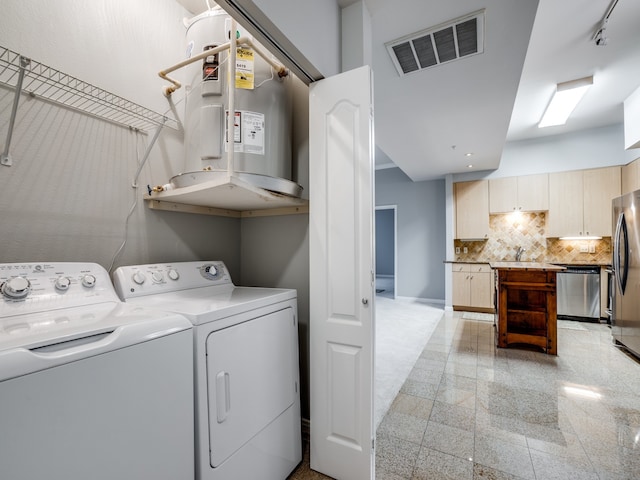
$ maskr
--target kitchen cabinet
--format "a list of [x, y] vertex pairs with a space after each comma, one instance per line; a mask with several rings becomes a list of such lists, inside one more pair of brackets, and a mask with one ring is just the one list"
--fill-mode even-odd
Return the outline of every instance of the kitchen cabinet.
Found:
[[628, 164], [621, 167], [621, 195], [632, 192], [636, 190], [640, 189], [640, 159], [636, 159]]
[[543, 211], [548, 210], [549, 206], [548, 174], [543, 174], [531, 175], [493, 179], [489, 180], [489, 191], [490, 205], [489, 209], [490, 213], [506, 213], [516, 211]]
[[489, 235], [489, 189], [487, 180], [481, 180], [479, 181], [474, 181], [454, 183], [454, 188], [456, 219], [456, 238], [461, 239], [487, 239]]
[[617, 166], [605, 168], [586, 170], [583, 172], [584, 176], [584, 230], [587, 235], [608, 236], [612, 236], [612, 200], [621, 195], [621, 168]]
[[493, 298], [494, 288], [491, 267], [487, 264], [465, 264], [455, 263], [453, 269], [453, 279], [452, 302], [455, 310], [469, 309], [487, 311], [493, 311], [494, 302]]
[[579, 237], [592, 236], [611, 237], [611, 200], [620, 195], [621, 187], [621, 170], [619, 166], [594, 169], [554, 173], [549, 174], [549, 211], [547, 225], [547, 237]]

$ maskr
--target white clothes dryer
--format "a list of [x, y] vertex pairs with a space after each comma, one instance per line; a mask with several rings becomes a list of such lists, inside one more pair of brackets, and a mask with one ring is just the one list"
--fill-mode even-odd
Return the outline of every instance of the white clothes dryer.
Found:
[[15, 480], [49, 479], [54, 480], [169, 480], [194, 478], [192, 324], [180, 315], [128, 305], [119, 300], [106, 270], [94, 263], [25, 263], [0, 264], [0, 478]]
[[114, 273], [114, 283], [119, 296], [129, 304], [150, 307], [181, 314], [191, 320], [194, 326], [195, 399], [196, 416], [196, 479], [201, 480], [232, 480], [241, 479], [284, 480], [302, 459], [300, 417], [297, 299], [296, 290], [235, 286], [223, 261], [207, 262], [188, 262], [120, 267]]

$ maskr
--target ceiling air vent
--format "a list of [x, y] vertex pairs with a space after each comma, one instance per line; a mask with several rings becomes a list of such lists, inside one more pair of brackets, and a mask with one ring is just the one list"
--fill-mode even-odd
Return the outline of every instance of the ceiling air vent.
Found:
[[386, 43], [387, 49], [398, 72], [401, 76], [474, 54], [482, 53], [484, 42], [484, 9], [440, 25], [412, 34], [390, 42]]

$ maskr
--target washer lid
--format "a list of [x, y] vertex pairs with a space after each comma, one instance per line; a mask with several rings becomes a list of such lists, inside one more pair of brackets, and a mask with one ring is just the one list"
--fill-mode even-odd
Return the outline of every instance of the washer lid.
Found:
[[[55, 310], [26, 315], [20, 315], [0, 319], [0, 352], [14, 348], [38, 349], [47, 346], [107, 332], [111, 332], [122, 326], [146, 323], [158, 336], [169, 327], [175, 331], [191, 328], [191, 323], [181, 316], [173, 313], [153, 311], [146, 308], [133, 306], [117, 302], [109, 302], [95, 305]], [[139, 341], [145, 341], [149, 338], [140, 338]], [[157, 332], [159, 325], [162, 329]]]
[[0, 318], [0, 381], [17, 376], [145, 342], [192, 328], [191, 323], [181, 315], [164, 312], [159, 312], [118, 302], [108, 302], [90, 306], [84, 306], [10, 317]]
[[170, 311], [181, 314], [190, 319], [194, 325], [202, 324], [222, 319], [230, 316], [260, 308], [276, 303], [296, 298], [296, 289], [287, 289], [252, 287], [236, 287], [230, 286], [222, 290], [218, 287], [208, 287], [185, 290], [129, 299], [126, 303], [134, 305], [142, 305], [165, 311]]

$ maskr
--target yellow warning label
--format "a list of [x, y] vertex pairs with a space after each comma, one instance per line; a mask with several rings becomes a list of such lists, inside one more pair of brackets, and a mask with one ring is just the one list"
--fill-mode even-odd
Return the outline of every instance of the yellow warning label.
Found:
[[235, 86], [240, 89], [254, 89], [254, 51], [245, 47], [238, 47], [236, 54], [236, 63]]

